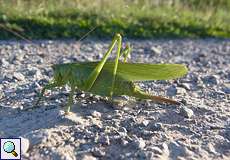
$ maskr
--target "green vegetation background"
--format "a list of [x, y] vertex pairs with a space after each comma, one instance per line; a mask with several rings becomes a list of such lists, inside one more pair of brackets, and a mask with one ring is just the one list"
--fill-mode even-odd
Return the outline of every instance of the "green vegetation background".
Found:
[[230, 0], [0, 0], [0, 39], [4, 39], [15, 38], [15, 35], [7, 31], [6, 28], [14, 31], [30, 39], [43, 39], [66, 38], [75, 38], [77, 39], [93, 28], [97, 27], [90, 35], [91, 37], [102, 38], [108, 38], [118, 32], [129, 38], [160, 38], [171, 37], [175, 38], [182, 37], [219, 37], [230, 38]]

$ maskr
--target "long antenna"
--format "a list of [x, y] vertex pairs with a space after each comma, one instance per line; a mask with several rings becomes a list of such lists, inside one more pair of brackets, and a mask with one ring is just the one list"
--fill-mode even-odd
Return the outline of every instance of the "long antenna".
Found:
[[85, 34], [78, 40], [77, 39], [78, 42], [82, 40], [86, 37], [98, 27], [99, 26], [94, 26], [92, 29]]
[[29, 43], [32, 43], [32, 41], [26, 38], [24, 37], [26, 36], [23, 36], [15, 31], [12, 30], [6, 27], [2, 24], [0, 22], [0, 27], [1, 27], [5, 30], [15, 35], [15, 36], [20, 38], [24, 40]]
[[[23, 36], [15, 31], [12, 30], [8, 28], [7, 27], [0, 23], [0, 27], [9, 32], [13, 34], [17, 37], [22, 39], [29, 43], [33, 43], [30, 39], [26, 38], [24, 37], [26, 36]], [[82, 36], [79, 40], [76, 41], [79, 42], [85, 38], [99, 26], [95, 26], [91, 29], [89, 30], [91, 31], [89, 31]]]

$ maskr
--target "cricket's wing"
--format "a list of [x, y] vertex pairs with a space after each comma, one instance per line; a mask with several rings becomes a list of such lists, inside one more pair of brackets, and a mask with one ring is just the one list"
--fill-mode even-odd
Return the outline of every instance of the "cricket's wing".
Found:
[[118, 68], [118, 74], [120, 75], [126, 79], [133, 81], [139, 81], [158, 80], [166, 80], [178, 78], [183, 76], [187, 73], [187, 69], [186, 66], [179, 64], [153, 64], [135, 63], [119, 63]]
[[[156, 64], [136, 63], [123, 63], [119, 62], [118, 67], [117, 74], [127, 80], [134, 81], [139, 81], [158, 80], [166, 80], [178, 78], [184, 76], [187, 72], [188, 71], [185, 65], [177, 64]], [[106, 62], [103, 68], [103, 69], [112, 73], [113, 72], [114, 62], [109, 61], [107, 62]], [[86, 63], [81, 63], [81, 66], [92, 68], [96, 66], [98, 62], [84, 62]]]

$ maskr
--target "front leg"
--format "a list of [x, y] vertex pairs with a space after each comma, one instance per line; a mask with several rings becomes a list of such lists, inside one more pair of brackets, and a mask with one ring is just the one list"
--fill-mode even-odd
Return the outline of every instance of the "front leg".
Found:
[[38, 99], [36, 103], [35, 102], [35, 106], [37, 106], [42, 98], [44, 97], [44, 94], [46, 90], [52, 89], [58, 86], [57, 83], [53, 82], [55, 83], [50, 83], [44, 86], [41, 92], [42, 93], [38, 93]]
[[71, 106], [73, 105], [73, 98], [75, 90], [75, 87], [73, 86], [71, 86], [71, 90], [69, 95], [68, 100], [65, 111], [65, 114], [69, 114]]

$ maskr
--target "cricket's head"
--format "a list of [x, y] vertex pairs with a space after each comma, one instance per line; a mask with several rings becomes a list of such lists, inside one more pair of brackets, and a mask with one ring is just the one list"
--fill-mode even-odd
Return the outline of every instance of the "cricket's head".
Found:
[[70, 79], [71, 75], [71, 66], [70, 68], [68, 64], [56, 64], [52, 66], [52, 67], [54, 74], [54, 81], [60, 85], [63, 85], [68, 83]]

